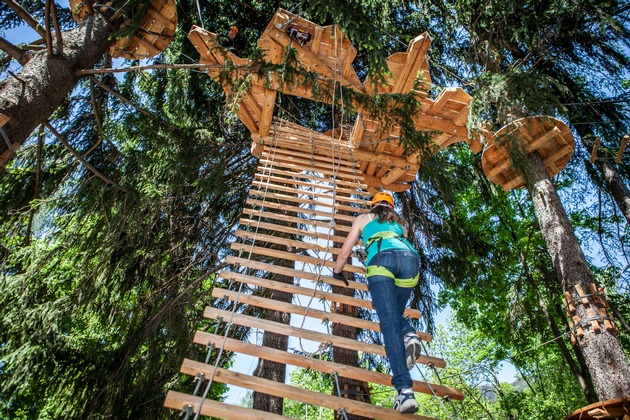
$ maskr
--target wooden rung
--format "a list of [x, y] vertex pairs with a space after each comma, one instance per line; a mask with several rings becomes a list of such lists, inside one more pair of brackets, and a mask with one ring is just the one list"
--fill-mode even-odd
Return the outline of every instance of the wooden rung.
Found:
[[576, 286], [575, 284], [575, 288], [581, 298], [581, 303], [585, 305], [589, 305], [591, 303], [590, 302], [589, 298], [585, 296], [586, 294], [581, 285], [577, 284]]
[[332, 174], [337, 172], [338, 176], [357, 178], [361, 176], [358, 166], [344, 166], [330, 158], [326, 161], [318, 159], [307, 159], [280, 153], [267, 154], [263, 153], [259, 160], [259, 167], [263, 164], [272, 163], [276, 166], [283, 166], [287, 164], [292, 164], [304, 171], [317, 172], [324, 170], [330, 170]]
[[[234, 256], [226, 256], [226, 262], [230, 264], [237, 264], [242, 267], [247, 267], [253, 269], [307, 280], [316, 281], [318, 280], [318, 274], [291, 268], [269, 264], [262, 262]], [[341, 280], [337, 280], [331, 277], [321, 276], [321, 280], [328, 284], [336, 286], [342, 286], [358, 290], [368, 291], [367, 285], [363, 283], [354, 281], [350, 281], [347, 287]]]
[[[402, 414], [391, 409], [381, 407], [358, 401], [320, 393], [291, 386], [286, 384], [231, 371], [217, 367], [216, 372], [213, 366], [207, 368], [205, 364], [185, 359], [180, 371], [186, 374], [194, 376], [202, 372], [209, 378], [214, 371], [214, 380], [225, 384], [238, 386], [281, 398], [287, 398], [297, 401], [336, 410], [344, 409], [347, 413], [370, 418], [409, 420], [409, 415]], [[425, 420], [437, 420], [424, 416], [414, 416], [414, 419]]]
[[630, 136], [626, 135], [627, 136], [624, 136], [621, 142], [620, 148], [615, 159], [615, 163], [620, 163], [622, 159], [623, 155], [629, 139], [630, 139]]
[[[316, 232], [316, 231], [290, 227], [277, 224], [263, 222], [250, 219], [243, 218], [238, 221], [244, 227], [262, 230], [269, 230], [286, 234], [286, 233], [298, 235], [314, 239], [320, 239], [334, 242], [343, 243], [346, 237], [342, 236], [330, 235], [324, 232]], [[362, 242], [358, 242], [358, 247]]]
[[[231, 280], [280, 291], [307, 296], [313, 296], [319, 299], [324, 299], [352, 306], [373, 309], [371, 301], [357, 298], [294, 285], [257, 277], [245, 275], [241, 273], [227, 271], [223, 270], [219, 275], [227, 280]], [[287, 275], [291, 277], [300, 277], [293, 274], [302, 274], [301, 279], [309, 275], [307, 280], [316, 281], [318, 276], [314, 273], [301, 272], [295, 273], [288, 273], [284, 271], [276, 274]], [[415, 309], [406, 308], [403, 315], [418, 319], [422, 316], [420, 311]], [[366, 284], [357, 282], [350, 280], [348, 288], [353, 288], [357, 290], [363, 290], [360, 288], [351, 286], [364, 286], [365, 292], [367, 289]], [[323, 275], [319, 278], [325, 283], [342, 282], [331, 277]], [[417, 332], [421, 339], [428, 342], [432, 341], [432, 335], [422, 332]], [[261, 263], [264, 267], [253, 267], [250, 261], [249, 268], [260, 269], [265, 267], [276, 268], [272, 265]], [[243, 264], [248, 261], [242, 261]], [[286, 270], [299, 271], [291, 269]]]
[[[290, 353], [285, 351], [257, 345], [197, 330], [193, 340], [196, 344], [207, 345], [212, 342], [217, 347], [222, 347], [226, 350], [261, 358], [267, 360], [313, 370], [329, 374], [336, 372], [342, 377], [384, 385], [391, 386], [391, 375], [376, 372], [316, 358]], [[414, 391], [432, 395], [431, 388], [435, 391], [436, 395], [440, 397], [448, 396], [456, 400], [463, 400], [464, 396], [460, 390], [453, 388], [435, 384], [428, 384], [424, 382], [414, 380], [412, 387]]]
[[286, 139], [285, 137], [275, 137], [267, 136], [259, 137], [252, 135], [253, 142], [264, 148], [268, 147], [271, 149], [303, 152], [308, 151], [316, 156], [329, 159], [334, 156], [337, 159], [341, 159], [347, 162], [357, 162], [353, 155], [354, 150], [342, 145], [334, 144], [330, 137], [325, 141], [318, 141], [314, 143], [309, 142], [307, 143]]
[[[245, 420], [250, 419], [254, 420], [265, 419], [274, 420], [291, 419], [291, 418], [271, 413], [239, 406], [224, 403], [205, 398], [203, 402], [200, 414], [208, 417], [219, 418], [227, 420]], [[182, 411], [188, 405], [192, 406], [193, 413], [196, 413], [201, 403], [201, 397], [186, 394], [174, 391], [168, 391], [164, 404], [164, 407]], [[208, 372], [212, 372], [212, 366], [208, 366]]]
[[321, 182], [314, 182], [309, 180], [305, 181], [301, 181], [294, 178], [287, 178], [272, 175], [268, 174], [254, 174], [254, 179], [251, 183], [262, 188], [272, 187], [276, 189], [281, 188], [289, 188], [293, 190], [297, 189], [296, 186], [310, 188], [304, 192], [312, 193], [309, 189], [315, 189], [321, 192], [322, 196], [331, 195], [334, 191], [337, 195], [338, 199], [345, 199], [350, 202], [355, 202], [362, 205], [365, 200], [369, 202], [369, 198], [362, 199], [352, 197], [353, 195], [364, 196], [369, 196], [369, 192], [362, 192], [356, 189], [354, 183], [349, 189], [339, 185], [334, 185], [331, 183], [322, 184]]
[[599, 137], [597, 137], [590, 156], [589, 162], [592, 163], [596, 160], [599, 147], [600, 147], [601, 142], [601, 138]]
[[350, 232], [351, 226], [336, 224], [332, 229], [329, 220], [319, 220], [288, 216], [278, 213], [262, 211], [258, 209], [244, 208], [243, 210], [243, 214], [247, 214], [256, 219], [260, 218], [265, 219], [281, 221], [314, 226], [326, 229], [330, 228], [333, 231]]
[[[226, 322], [230, 322], [239, 325], [253, 328], [257, 328], [278, 334], [301, 338], [321, 343], [330, 343], [334, 346], [340, 347], [352, 350], [367, 352], [381, 356], [386, 356], [385, 350], [383, 346], [367, 343], [360, 342], [352, 339], [314, 331], [280, 323], [257, 318], [211, 307], [206, 307], [204, 313], [204, 317], [211, 319], [215, 319], [220, 317]], [[435, 357], [425, 355], [421, 355], [416, 361], [419, 363], [427, 364], [432, 363], [435, 367], [442, 368], [446, 367], [446, 362], [442, 359]]]
[[[324, 199], [333, 201], [333, 191], [328, 192], [321, 190], [319, 192], [282, 185], [278, 185], [274, 183], [264, 183], [257, 180], [252, 180], [252, 189], [250, 189], [249, 193], [259, 195], [269, 194], [269, 191], [274, 191], [298, 194], [303, 197], [312, 197], [313, 200]], [[334, 196], [335, 202], [353, 203], [367, 208], [365, 210], [369, 207], [370, 201], [363, 199], [359, 199], [345, 195], [345, 194], [338, 191]], [[317, 184], [309, 184], [314, 190], [318, 190]], [[356, 211], [362, 211], [362, 208], [352, 207]], [[261, 187], [263, 189], [254, 189], [253, 186]]]
[[[327, 267], [331, 269], [335, 266], [335, 262], [305, 255], [298, 254], [291, 252], [281, 251], [262, 247], [239, 243], [231, 243], [231, 249], [238, 251], [246, 255], [253, 254], [276, 258], [283, 259], [289, 261], [299, 261], [305, 263], [323, 266]], [[365, 270], [361, 267], [346, 264], [343, 271], [347, 271], [360, 274], [364, 274]]]
[[[281, 183], [310, 186], [311, 187], [315, 185], [318, 188], [327, 189], [340, 191], [363, 196], [371, 196], [368, 192], [358, 190], [360, 189], [367, 190], [367, 186], [364, 182], [360, 182], [355, 180], [351, 181], [346, 181], [342, 179], [337, 179], [333, 185], [333, 180], [328, 177], [324, 177], [310, 173], [300, 173], [274, 168], [267, 168], [262, 172], [257, 172], [255, 176], [264, 180], [269, 177]], [[279, 176], [285, 176], [289, 178], [279, 177], [275, 179], [274, 175]], [[315, 182], [305, 182], [302, 180], [309, 180]]]
[[337, 213], [334, 214], [330, 211], [323, 211], [311, 209], [294, 205], [285, 204], [269, 201], [258, 200], [250, 198], [248, 198], [245, 203], [257, 209], [263, 208], [280, 210], [284, 212], [290, 212], [298, 214], [298, 213], [303, 214], [328, 218], [333, 218], [337, 221], [344, 220], [351, 223], [355, 221], [355, 216]]
[[287, 157], [293, 157], [320, 162], [321, 162], [329, 166], [332, 165], [339, 165], [352, 171], [359, 166], [359, 163], [354, 160], [341, 155], [339, 152], [331, 150], [327, 156], [309, 153], [305, 152], [309, 147], [303, 147], [297, 150], [274, 147], [264, 146], [264, 150], [262, 155], [272, 159], [274, 155], [277, 156], [281, 155]]
[[280, 159], [276, 159], [273, 161], [265, 159], [260, 159], [258, 168], [256, 172], [263, 173], [271, 167], [276, 168], [284, 168], [296, 172], [301, 175], [304, 172], [313, 172], [321, 174], [332, 178], [328, 178], [329, 182], [335, 182], [338, 180], [342, 180], [359, 183], [364, 179], [362, 175], [358, 175], [359, 171], [355, 174], [342, 171], [337, 171], [330, 168], [331, 167], [325, 168], [317, 166], [315, 167], [305, 167], [299, 163], [292, 162], [288, 160], [284, 161]]
[[254, 244], [269, 243], [288, 246], [289, 247], [302, 249], [331, 254], [332, 255], [339, 255], [340, 249], [331, 246], [327, 247], [314, 243], [308, 243], [300, 240], [296, 240], [275, 236], [260, 233], [241, 230], [237, 230], [234, 236], [254, 241]]
[[369, 208], [359, 208], [341, 204], [338, 202], [333, 203], [331, 196], [326, 197], [329, 199], [316, 199], [302, 198], [298, 196], [304, 194], [299, 190], [295, 189], [293, 190], [294, 194], [283, 194], [267, 191], [263, 191], [254, 189], [250, 189], [249, 194], [253, 196], [263, 197], [267, 199], [282, 200], [280, 201], [313, 205], [322, 208], [333, 208], [336, 210], [342, 210], [347, 212], [360, 213], [368, 212]]

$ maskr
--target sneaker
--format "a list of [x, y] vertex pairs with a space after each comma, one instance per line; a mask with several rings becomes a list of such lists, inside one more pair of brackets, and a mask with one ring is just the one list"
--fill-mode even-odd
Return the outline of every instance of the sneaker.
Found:
[[409, 370], [412, 370], [416, 366], [416, 362], [417, 358], [421, 355], [421, 344], [419, 336], [415, 333], [407, 333], [404, 337], [404, 341], [406, 357], [406, 363]]
[[406, 414], [412, 414], [417, 412], [419, 408], [415, 398], [413, 390], [410, 388], [405, 388], [397, 392], [394, 404], [393, 409], [401, 413]]

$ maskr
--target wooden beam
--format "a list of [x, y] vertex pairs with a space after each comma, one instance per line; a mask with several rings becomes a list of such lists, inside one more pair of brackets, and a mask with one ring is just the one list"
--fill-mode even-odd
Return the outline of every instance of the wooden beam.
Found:
[[[239, 243], [231, 243], [231, 249], [233, 250], [246, 255], [250, 255], [254, 254], [264, 256], [281, 259], [289, 261], [299, 262], [327, 267], [331, 269], [335, 266], [335, 262], [315, 257], [283, 251], [271, 249]], [[361, 267], [354, 266], [350, 264], [346, 264], [343, 270], [364, 275], [366, 271]]]
[[[317, 289], [290, 284], [264, 278], [246, 275], [242, 273], [223, 270], [220, 274], [221, 277], [227, 280], [244, 283], [256, 286], [285, 292], [293, 294], [302, 295], [337, 302], [348, 305], [372, 310], [374, 309], [371, 301], [359, 298], [327, 292]], [[301, 271], [288, 277], [303, 278], [306, 280], [317, 281], [319, 280], [327, 284], [329, 280], [337, 280], [327, 275], [318, 275], [314, 273]], [[404, 314], [406, 316], [417, 319], [421, 317], [420, 311], [412, 309], [406, 308]], [[365, 286], [365, 284], [354, 281], [349, 281], [348, 287], [367, 292], [367, 287], [363, 290], [357, 286]], [[432, 341], [432, 335], [422, 332], [417, 332], [421, 339], [428, 342]], [[263, 263], [257, 263], [255, 267], [250, 265], [249, 268], [257, 269], [261, 265], [270, 265]], [[262, 271], [273, 272], [265, 269], [261, 267]], [[270, 267], [277, 272], [276, 266]], [[279, 271], [274, 274], [282, 274]]]
[[[333, 200], [333, 198], [338, 202], [352, 203], [367, 208], [370, 206], [370, 200], [358, 199], [350, 196], [346, 196], [344, 192], [335, 191], [333, 197], [333, 191], [327, 192], [316, 192], [305, 189], [299, 189], [294, 187], [282, 185], [278, 185], [274, 183], [264, 183], [253, 179], [252, 185], [253, 189], [250, 189], [249, 193], [255, 195], [264, 195], [265, 191], [274, 190], [272, 191], [286, 192], [311, 197], [315, 200], [319, 198], [326, 200]], [[319, 188], [317, 184], [311, 184], [310, 186], [314, 190], [325, 190]], [[362, 212], [363, 208], [351, 207], [356, 212]], [[262, 190], [255, 189], [255, 187], [260, 187]]]
[[[180, 371], [186, 374], [194, 376], [202, 371], [209, 378], [215, 371], [214, 380], [226, 384], [238, 386], [281, 398], [286, 398], [331, 409], [337, 411], [343, 409], [348, 413], [369, 418], [409, 420], [409, 415], [403, 414], [393, 410], [350, 399], [329, 395], [303, 389], [266, 379], [255, 377], [224, 369], [211, 367], [207, 369], [203, 363], [185, 359]], [[413, 419], [422, 420], [438, 420], [424, 416], [416, 415]]]
[[[338, 255], [340, 250], [332, 246], [323, 246], [316, 243], [308, 243], [300, 240], [296, 240], [265, 234], [258, 232], [251, 232], [242, 230], [238, 230], [234, 233], [236, 237], [242, 238], [253, 241], [254, 244], [261, 245], [265, 243], [270, 243], [280, 245], [284, 245], [291, 248], [295, 248], [317, 252], [328, 253], [332, 255]], [[278, 229], [282, 228], [279, 224]]]
[[278, 200], [289, 203], [305, 204], [330, 209], [330, 214], [341, 210], [353, 213], [364, 213], [369, 211], [369, 203], [364, 203], [364, 209], [338, 203], [338, 198], [337, 196], [333, 202], [333, 196], [326, 196], [322, 199], [312, 198], [301, 198], [297, 195], [311, 195], [307, 193], [305, 194], [297, 189], [293, 190], [294, 194], [289, 195], [271, 192], [262, 190], [250, 189], [249, 195], [261, 197], [266, 200]]
[[[326, 229], [332, 229], [331, 222], [334, 219], [326, 220], [309, 219], [298, 217], [288, 216], [278, 213], [261, 211], [260, 209], [243, 208], [243, 214], [248, 214], [255, 218], [259, 218], [279, 221], [314, 226]], [[333, 228], [345, 232], [349, 232], [351, 227], [342, 224], [338, 224]]]
[[[369, 343], [360, 342], [353, 339], [347, 338], [296, 327], [289, 325], [257, 318], [212, 307], [206, 307], [204, 313], [204, 317], [211, 319], [215, 319], [220, 317], [226, 322], [231, 322], [238, 325], [256, 328], [275, 333], [292, 337], [298, 337], [320, 343], [331, 343], [332, 345], [352, 350], [365, 352], [382, 356], [386, 356], [385, 347]], [[418, 363], [428, 364], [433, 363], [435, 367], [442, 368], [446, 367], [446, 362], [440, 358], [423, 355], [418, 358]]]
[[274, 107], [277, 94], [277, 91], [273, 90], [265, 89], [264, 92], [264, 98], [261, 111], [260, 124], [258, 132], [261, 136], [265, 136], [269, 134], [271, 123], [273, 116]]
[[331, 235], [326, 233], [290, 227], [278, 224], [269, 223], [242, 218], [239, 221], [240, 224], [249, 228], [256, 229], [272, 230], [273, 231], [299, 235], [314, 239], [326, 240], [343, 243], [346, 237]]
[[[259, 419], [278, 420], [291, 419], [291, 418], [267, 412], [252, 409], [220, 402], [205, 398], [202, 403], [201, 397], [186, 394], [170, 390], [167, 394], [164, 404], [165, 407], [177, 410], [184, 411], [187, 406], [191, 406], [193, 414], [197, 412], [200, 404], [202, 405], [200, 415], [228, 420], [261, 420]], [[207, 366], [207, 372], [211, 374], [212, 366]]]
[[355, 219], [355, 216], [338, 213], [334, 214], [330, 211], [311, 210], [307, 208], [279, 203], [277, 203], [270, 201], [257, 200], [249, 197], [246, 201], [249, 206], [270, 209], [276, 209], [285, 212], [292, 212], [298, 214], [304, 214], [314, 216], [328, 217], [333, 218], [336, 220], [344, 220], [352, 223]]
[[599, 137], [597, 137], [590, 156], [589, 162], [592, 164], [596, 160], [599, 147], [600, 147], [601, 142], [601, 138]]
[[621, 143], [620, 148], [615, 159], [615, 163], [620, 163], [622, 159], [623, 155], [629, 139], [630, 139], [630, 136], [626, 135], [622, 139]]
[[[346, 365], [291, 353], [285, 351], [257, 345], [197, 330], [193, 340], [196, 344], [207, 345], [212, 342], [217, 346], [221, 343], [225, 350], [273, 361], [306, 369], [310, 369], [329, 374], [336, 372], [342, 377], [354, 379], [387, 386], [391, 386], [391, 375], [380, 373]], [[460, 390], [453, 388], [435, 384], [430, 384], [414, 380], [412, 387], [413, 391], [432, 395], [432, 388], [438, 397], [449, 397], [456, 400], [463, 400], [464, 396]]]
[[401, 93], [406, 94], [412, 89], [416, 78], [425, 60], [425, 56], [431, 43], [431, 39], [428, 33], [425, 33], [418, 36], [411, 41], [407, 49], [407, 58], [402, 68], [397, 76], [391, 93]]
[[[254, 175], [265, 183], [271, 180], [285, 184], [311, 186], [316, 185], [318, 189], [325, 189], [336, 190], [345, 193], [361, 196], [368, 196], [369, 194], [359, 189], [366, 189], [367, 185], [363, 182], [357, 182], [338, 180], [333, 184], [333, 181], [329, 178], [311, 174], [286, 171], [276, 168], [271, 168], [259, 167], [259, 172]], [[298, 179], [306, 179], [315, 182], [306, 182]], [[287, 176], [291, 178], [280, 177], [275, 175]], [[353, 187], [351, 189], [342, 187]]]
[[[293, 277], [306, 280], [316, 281], [320, 280], [328, 284], [335, 286], [342, 286], [357, 290], [369, 291], [366, 284], [350, 280], [347, 286], [341, 281], [328, 276], [320, 275], [306, 271], [298, 270], [292, 268], [288, 268], [240, 257], [232, 256], [227, 256], [226, 261], [227, 263], [262, 271]], [[242, 276], [242, 274], [237, 274], [238, 276]]]

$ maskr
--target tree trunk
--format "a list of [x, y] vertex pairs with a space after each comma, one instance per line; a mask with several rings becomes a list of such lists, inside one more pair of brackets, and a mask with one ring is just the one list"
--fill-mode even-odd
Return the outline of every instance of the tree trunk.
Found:
[[[115, 26], [111, 24], [99, 13], [87, 18], [79, 27], [63, 33], [63, 51], [55, 51], [55, 55], [49, 58], [46, 50], [35, 52], [17, 76], [11, 76], [0, 82], [0, 114], [8, 118], [8, 122], [2, 127], [14, 149], [18, 149], [37, 127], [49, 118], [76, 84], [80, 77], [75, 75], [76, 70], [92, 68], [102, 56], [110, 44], [109, 36], [114, 32]], [[0, 163], [7, 162], [10, 155], [6, 142], [0, 140]]]
[[617, 173], [614, 167], [609, 163], [600, 159], [595, 161], [595, 165], [606, 183], [615, 201], [629, 224], [630, 224], [630, 192]]
[[[554, 263], [554, 267], [563, 290], [570, 293], [576, 308], [576, 315], [582, 320], [590, 317], [586, 307], [578, 296], [575, 286], [580, 286], [585, 291], [589, 291], [589, 285], [596, 282], [587, 264], [583, 253], [555, 189], [545, 168], [543, 159], [535, 152], [530, 155], [532, 167], [531, 175], [526, 177], [527, 188], [530, 192], [538, 221], [549, 252]], [[606, 400], [630, 396], [630, 366], [616, 334], [601, 327], [599, 334], [593, 330], [590, 323], [580, 324], [584, 330], [584, 337], [577, 337], [577, 343], [581, 348], [600, 400]]]
[[[257, 366], [254, 372], [254, 376], [263, 378], [282, 383], [285, 383], [286, 371], [286, 365], [281, 363], [269, 361], [260, 358]], [[273, 396], [255, 391], [253, 393], [253, 408], [255, 409], [282, 415], [283, 410], [283, 398]], [[288, 351], [288, 336], [265, 331], [263, 335], [262, 346], [268, 347], [285, 351]], [[284, 312], [273, 310], [268, 310], [265, 320], [286, 324], [290, 324], [290, 314]], [[292, 294], [290, 293], [272, 290], [269, 298], [283, 302], [292, 302]], [[273, 280], [289, 284], [293, 284], [293, 277], [279, 275], [275, 275]], [[275, 263], [287, 267], [294, 268], [294, 262], [286, 260], [282, 260]]]
[[[367, 382], [338, 376], [338, 381], [339, 389], [337, 389], [337, 383], [333, 381], [333, 388], [332, 395], [338, 396], [363, 402], [371, 403], [368, 385]], [[334, 361], [348, 366], [359, 367], [359, 360], [357, 351], [334, 346], [333, 351]], [[332, 327], [332, 335], [349, 338], [356, 340], [358, 333], [357, 328], [338, 323], [334, 323]], [[330, 308], [332, 312], [355, 317], [359, 317], [356, 307], [338, 303], [334, 303], [334, 307]], [[339, 411], [335, 415], [335, 419], [344, 420], [363, 420], [367, 418], [347, 413], [344, 418], [344, 414]], [[333, 293], [349, 296], [354, 296], [354, 289], [347, 288], [343, 287], [333, 286]]]
[[[587, 371], [585, 376], [582, 371], [577, 365], [565, 343], [563, 337], [553, 341], [555, 341], [571, 372], [579, 384], [583, 392], [586, 399], [589, 404], [594, 403], [598, 401], [591, 379], [588, 375]], [[544, 299], [537, 285], [532, 277], [528, 273], [526, 277], [535, 292], [542, 310], [554, 337], [560, 337], [561, 333], [553, 317], [550, 312]]]

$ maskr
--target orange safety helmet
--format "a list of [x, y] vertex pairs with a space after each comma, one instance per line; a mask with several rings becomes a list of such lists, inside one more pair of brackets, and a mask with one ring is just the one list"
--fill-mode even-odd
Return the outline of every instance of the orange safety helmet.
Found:
[[237, 26], [233, 25], [229, 27], [229, 30], [233, 30], [237, 33], [235, 34], [238, 34], [239, 30]]
[[392, 194], [388, 192], [379, 192], [374, 195], [374, 196], [372, 200], [372, 207], [376, 206], [380, 202], [384, 201], [388, 203], [393, 207], [394, 207], [394, 200]]

